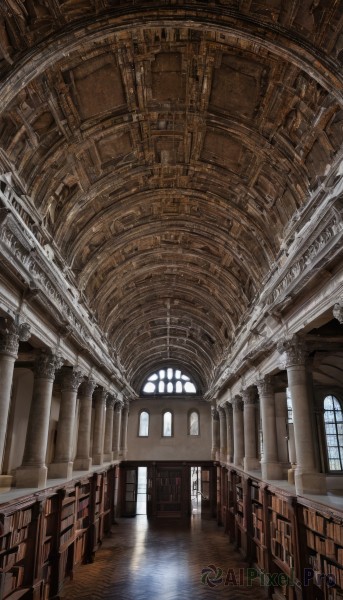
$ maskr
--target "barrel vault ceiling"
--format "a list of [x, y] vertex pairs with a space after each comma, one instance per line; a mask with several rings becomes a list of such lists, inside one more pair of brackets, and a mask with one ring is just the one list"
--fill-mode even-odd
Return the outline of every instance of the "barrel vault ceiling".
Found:
[[249, 310], [253, 307], [278, 256], [289, 221], [311, 203], [311, 197], [339, 155], [342, 142], [343, 3], [338, 0], [226, 0], [212, 2], [83, 0], [2, 0], [0, 7], [0, 170], [12, 174], [13, 185], [22, 192], [26, 209], [34, 219], [43, 244], [51, 247], [56, 265], [67, 272], [104, 334], [114, 347], [132, 387], [138, 389], [144, 376], [159, 365], [174, 364], [197, 376], [206, 392], [215, 381], [225, 356]]

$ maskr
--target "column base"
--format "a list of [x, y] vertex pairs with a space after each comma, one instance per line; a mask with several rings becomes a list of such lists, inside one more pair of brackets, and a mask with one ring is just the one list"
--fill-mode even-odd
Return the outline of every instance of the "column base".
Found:
[[112, 462], [113, 460], [113, 452], [109, 452], [111, 453], [105, 453], [103, 456], [104, 463], [105, 462]]
[[0, 475], [0, 488], [6, 488], [10, 489], [12, 486], [13, 480], [13, 476], [11, 475]]
[[72, 479], [73, 469], [73, 462], [69, 461], [70, 462], [61, 462], [51, 463], [48, 467], [48, 475], [49, 479], [61, 478], [68, 479]]
[[16, 469], [15, 475], [16, 483], [16, 488], [42, 488], [46, 486], [48, 468], [45, 465], [43, 466], [22, 466]]
[[231, 455], [227, 455], [226, 460], [227, 463], [231, 464], [233, 461], [233, 456]]
[[243, 463], [243, 467], [245, 471], [258, 470], [260, 470], [260, 463], [259, 459], [255, 458], [244, 457]]
[[262, 479], [277, 480], [279, 480], [283, 478], [283, 473], [281, 464], [277, 462], [273, 463], [274, 462], [267, 462], [265, 463], [261, 462]]
[[93, 465], [102, 465], [104, 461], [104, 457], [102, 452], [101, 454], [97, 454], [93, 455], [92, 462]]
[[295, 486], [297, 495], [312, 494], [326, 494], [327, 490], [326, 483], [326, 478], [325, 474], [313, 472], [311, 473], [298, 472], [295, 468]]
[[88, 471], [91, 469], [92, 463], [92, 458], [77, 458], [74, 460], [73, 467], [73, 471]]
[[243, 460], [244, 462], [243, 456], [241, 459], [240, 457], [236, 458], [234, 456], [234, 458], [233, 462], [234, 466], [241, 468], [243, 468]]

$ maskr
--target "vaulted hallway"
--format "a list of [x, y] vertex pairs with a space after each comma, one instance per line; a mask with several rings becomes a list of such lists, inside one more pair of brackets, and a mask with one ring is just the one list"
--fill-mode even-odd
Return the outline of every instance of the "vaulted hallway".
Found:
[[[67, 581], [60, 596], [61, 600], [94, 600], [98, 598], [104, 600], [188, 600], [193, 597], [199, 600], [228, 597], [232, 600], [245, 598], [264, 599], [268, 588], [261, 586], [258, 578], [251, 580], [251, 585], [247, 586], [246, 572], [247, 564], [243, 562], [242, 557], [228, 541], [228, 537], [217, 525], [215, 521], [202, 519], [198, 516], [193, 516], [188, 525], [178, 520], [160, 520], [149, 522], [144, 515], [131, 519], [121, 519], [112, 528], [111, 536], [105, 539], [101, 549], [97, 552], [93, 564], [83, 565], [75, 572], [73, 581]], [[244, 570], [244, 585], [239, 585]], [[213, 586], [206, 583], [206, 577]]]

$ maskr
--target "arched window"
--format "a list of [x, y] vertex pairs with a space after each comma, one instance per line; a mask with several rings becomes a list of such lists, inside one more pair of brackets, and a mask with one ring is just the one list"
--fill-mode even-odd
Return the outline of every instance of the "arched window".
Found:
[[141, 437], [148, 437], [149, 433], [149, 414], [146, 410], [142, 410], [139, 415], [139, 422], [138, 435]]
[[172, 413], [169, 411], [165, 411], [163, 414], [163, 422], [162, 433], [163, 437], [171, 437], [173, 434], [173, 422]]
[[324, 422], [326, 438], [327, 449], [329, 469], [331, 471], [343, 471], [343, 414], [341, 405], [337, 398], [331, 395], [327, 395], [324, 400]]
[[195, 384], [188, 375], [186, 375], [179, 369], [168, 367], [159, 370], [149, 376], [143, 386], [142, 390], [143, 394], [197, 394], [197, 388]]
[[198, 436], [200, 433], [199, 413], [195, 410], [193, 410], [189, 412], [188, 430], [189, 435], [194, 436]]

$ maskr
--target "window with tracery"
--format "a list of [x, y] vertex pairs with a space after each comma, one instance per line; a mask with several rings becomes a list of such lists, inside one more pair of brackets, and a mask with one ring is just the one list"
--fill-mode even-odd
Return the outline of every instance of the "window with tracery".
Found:
[[159, 370], [149, 376], [143, 386], [142, 391], [145, 394], [194, 394], [198, 392], [195, 384], [188, 375], [186, 375], [179, 369], [168, 367]]
[[324, 400], [324, 423], [325, 429], [327, 450], [329, 469], [331, 471], [343, 471], [343, 413], [341, 405], [337, 398], [332, 395], [327, 395]]

